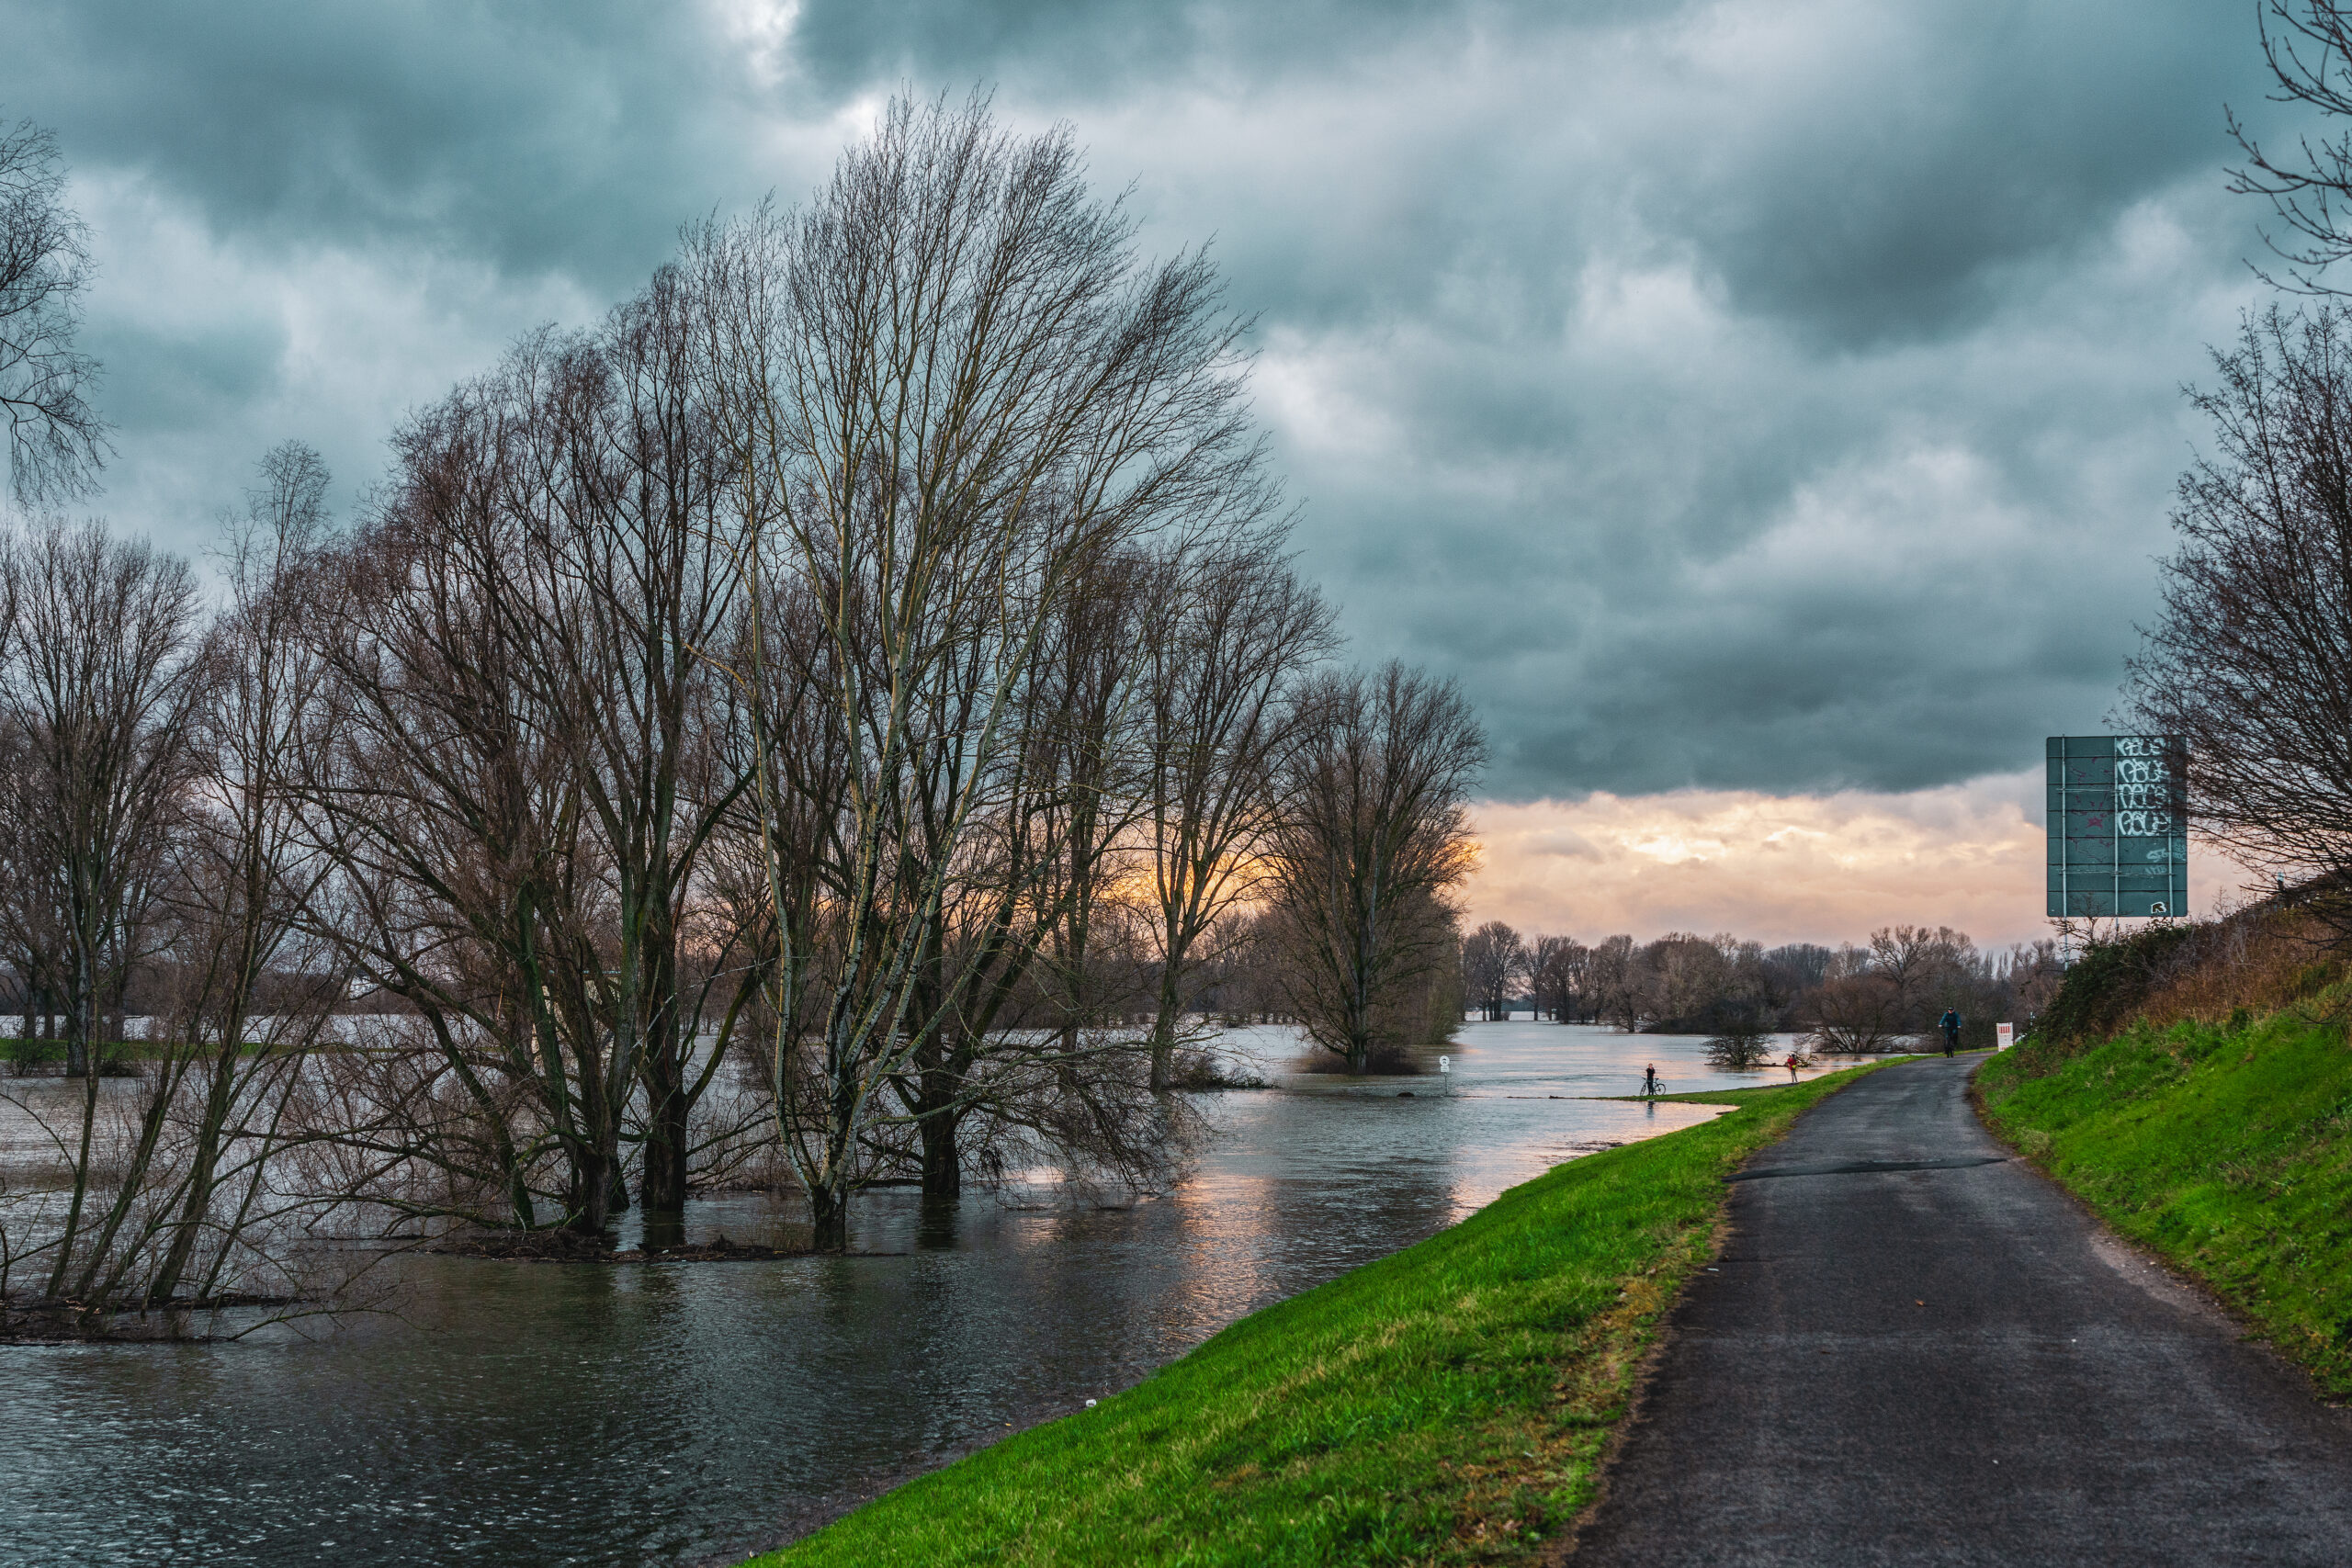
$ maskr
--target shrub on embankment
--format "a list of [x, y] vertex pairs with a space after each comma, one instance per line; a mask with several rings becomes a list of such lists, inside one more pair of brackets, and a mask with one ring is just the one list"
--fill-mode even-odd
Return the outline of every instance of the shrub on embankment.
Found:
[[[2352, 987], [2320, 987], [2304, 1000], [2259, 1017], [2240, 1001], [2218, 1022], [2179, 1016], [2178, 997], [2199, 989], [2225, 1001], [2233, 986], [2228, 973], [2195, 976], [2184, 970], [2139, 1005], [2142, 1017], [2105, 1041], [2078, 1036], [2041, 1042], [1988, 1062], [1976, 1081], [1992, 1125], [2125, 1234], [2204, 1281], [2334, 1396], [2352, 1395], [2352, 1056], [2345, 1024]], [[2269, 980], [2299, 988], [2314, 978], [2308, 959]], [[2143, 1015], [2165, 1004], [2177, 1016], [2161, 1025]]]
[[2158, 923], [2116, 940], [2095, 942], [2067, 969], [2056, 994], [2038, 1018], [2018, 1057], [2029, 1076], [2048, 1070], [2141, 1022], [2165, 1028], [2182, 1020], [2216, 1023], [2267, 1013], [2311, 1000], [2347, 974], [2335, 930], [2308, 908], [2267, 901], [2215, 920]]
[[1780, 1137], [1796, 1113], [1866, 1068], [1753, 1094], [1729, 1117], [1556, 1167], [1430, 1240], [1241, 1320], [1136, 1387], [1089, 1409], [1038, 1427], [904, 1486], [763, 1563], [770, 1566], [1017, 1563], [1231, 1565], [1530, 1562], [1589, 1499], [1601, 1447], [1620, 1419], [1656, 1321], [1690, 1269], [1711, 1253], [1725, 1175], [1753, 1150]]

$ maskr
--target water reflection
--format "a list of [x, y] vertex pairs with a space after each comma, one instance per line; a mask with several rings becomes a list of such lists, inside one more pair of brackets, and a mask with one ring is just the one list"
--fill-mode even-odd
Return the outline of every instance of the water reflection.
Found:
[[[1218, 1135], [1193, 1175], [1166, 1199], [1112, 1211], [1062, 1202], [1023, 1208], [980, 1197], [944, 1206], [907, 1190], [875, 1194], [858, 1210], [854, 1246], [888, 1256], [603, 1269], [413, 1258], [405, 1321], [368, 1320], [316, 1342], [164, 1348], [0, 1348], [0, 1472], [12, 1484], [0, 1535], [1, 1562], [541, 1564], [728, 1561], [878, 1484], [1128, 1384], [1238, 1316], [1432, 1234], [1509, 1187], [1577, 1154], [1703, 1119], [1707, 1110], [1577, 1099], [1633, 1092], [1649, 1062], [1678, 1089], [1786, 1079], [1711, 1074], [1700, 1041], [1521, 1023], [1466, 1026], [1449, 1077], [1357, 1082], [1275, 1072], [1278, 1090], [1204, 1098]], [[798, 1218], [786, 1203], [734, 1196], [694, 1206], [687, 1239], [775, 1240]], [[1283, 1032], [1253, 1032], [1238, 1043], [1275, 1067], [1295, 1050]]]

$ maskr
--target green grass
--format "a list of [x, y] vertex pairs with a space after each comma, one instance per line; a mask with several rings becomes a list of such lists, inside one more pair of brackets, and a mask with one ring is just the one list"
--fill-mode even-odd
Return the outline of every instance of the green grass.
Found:
[[[1581, 1097], [1591, 1100], [1633, 1103], [1675, 1103], [1713, 1105], [1735, 1105], [1753, 1103], [1758, 1096], [1772, 1094], [1790, 1088], [1788, 1083], [1762, 1083], [1728, 1089], [1643, 1095]], [[1920, 1058], [1914, 1055], [1889, 1055], [1866, 1065], [1874, 1067]], [[1785, 1068], [1772, 1068], [1777, 1072]]]
[[2086, 1201], [2116, 1229], [2204, 1280], [2280, 1350], [2304, 1365], [2329, 1395], [2352, 1396], [2352, 1058], [2342, 1024], [2302, 1007], [2256, 1020], [2242, 1014], [2226, 1025], [2138, 1026], [2072, 1057], [2043, 1056], [2029, 1046], [1986, 1064], [1977, 1084], [1994, 1128]]
[[[32, 1064], [53, 1064], [66, 1059], [67, 1043], [62, 1038], [37, 1038], [0, 1035], [0, 1062], [27, 1062]], [[101, 1061], [154, 1060], [175, 1050], [186, 1049], [185, 1043], [155, 1040], [95, 1040], [90, 1047]], [[244, 1041], [239, 1047], [241, 1055], [254, 1055], [268, 1048], [264, 1042]]]
[[1713, 1253], [1726, 1175], [1754, 1150], [1781, 1137], [1796, 1113], [1875, 1066], [1741, 1097], [1741, 1111], [1702, 1125], [1578, 1159], [1505, 1193], [1455, 1228], [1238, 1322], [1124, 1394], [1023, 1433], [892, 1493], [760, 1564], [1132, 1564], [1231, 1565], [1525, 1562], [1589, 1501], [1601, 1449], [1623, 1416], [1641, 1357], [1688, 1272]]
[[[1758, 1098], [1780, 1093], [1792, 1087], [1786, 1083], [1774, 1084], [1767, 1083], [1727, 1089], [1659, 1094], [1649, 1096], [1613, 1096], [1587, 1098], [1633, 1103], [1673, 1103], [1712, 1105], [1739, 1105], [1755, 1103]], [[1914, 1055], [1887, 1056], [1867, 1064], [1862, 1067], [1834, 1075], [1842, 1080], [1850, 1077], [1851, 1073], [1921, 1058]]]

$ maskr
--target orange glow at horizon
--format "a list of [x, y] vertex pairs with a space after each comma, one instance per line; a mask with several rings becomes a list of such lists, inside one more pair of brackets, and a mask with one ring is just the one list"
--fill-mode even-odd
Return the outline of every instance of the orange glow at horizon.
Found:
[[[1587, 943], [1623, 931], [1646, 942], [1671, 931], [1731, 933], [1768, 943], [1863, 942], [1873, 928], [1898, 923], [1954, 926], [1987, 948], [2046, 937], [2042, 779], [2039, 770], [1901, 795], [1852, 791], [1810, 796], [1693, 789], [1638, 797], [1596, 794], [1579, 801], [1482, 802], [1472, 808], [1483, 859], [1466, 891], [1466, 925], [1499, 918], [1523, 933], [1568, 934]], [[2239, 902], [2245, 874], [2204, 846], [2191, 843], [2190, 892], [2197, 913]]]

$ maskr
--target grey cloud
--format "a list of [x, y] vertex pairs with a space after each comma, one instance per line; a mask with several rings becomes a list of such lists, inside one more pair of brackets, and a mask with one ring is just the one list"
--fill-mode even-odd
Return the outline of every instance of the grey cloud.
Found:
[[284, 336], [271, 325], [233, 322], [174, 343], [102, 330], [90, 333], [87, 346], [101, 361], [129, 367], [108, 378], [104, 400], [113, 420], [134, 430], [201, 422], [224, 403], [236, 403], [265, 395], [272, 389], [286, 345]]
[[1580, 860], [1600, 860], [1600, 850], [1583, 835], [1572, 829], [1562, 828], [1536, 831], [1526, 836], [1518, 846], [1531, 854]]
[[386, 238], [486, 256], [509, 268], [559, 268], [621, 290], [665, 253], [678, 220], [740, 189], [744, 162], [727, 143], [728, 109], [746, 110], [753, 92], [738, 52], [694, 9], [605, 2], [538, 7], [277, 4], [158, 7], [130, 0], [90, 0], [70, 5], [0, 5], [0, 37], [33, 41], [0, 54], [0, 104], [51, 125], [75, 161], [142, 169], [197, 200], [222, 228], [258, 228], [288, 243]]
[[[814, 0], [798, 13], [795, 28], [796, 55], [808, 75], [840, 92], [903, 75], [937, 83], [978, 76], [1017, 84], [1025, 89], [1100, 98], [1180, 75], [1261, 82], [1288, 76], [1306, 59], [1329, 68], [1419, 33], [1460, 36], [1478, 11], [1444, 0], [1314, 0], [1297, 6], [1103, 4], [1091, 0], [1028, 0], [1024, 3], [974, 5], [947, 0]], [[1588, 17], [1623, 7], [1587, 6], [1566, 12]]]
[[1913, 788], [2027, 765], [2042, 733], [2096, 726], [2152, 595], [2170, 483], [2195, 437], [2176, 393], [2248, 299], [2256, 210], [2220, 193], [2224, 99], [2274, 131], [2247, 13], [2200, 0], [1512, 5], [808, 4], [769, 56], [712, 7], [153, 6], [0, 0], [0, 107], [51, 123], [92, 181], [144, 193], [215, 249], [221, 299], [142, 311], [107, 288], [172, 288], [138, 200], [111, 207], [91, 326], [122, 435], [109, 510], [182, 543], [283, 434], [319, 441], [356, 490], [392, 420], [545, 316], [591, 314], [666, 254], [680, 220], [814, 182], [863, 102], [904, 85], [927, 95], [990, 83], [1017, 123], [1073, 120], [1106, 190], [1127, 184], [1157, 249], [1216, 240], [1236, 307], [1261, 315], [1261, 403], [1304, 516], [1298, 542], [1368, 659], [1400, 653], [1462, 678], [1497, 736], [1492, 789], [1511, 798], [1680, 786]]
[[1834, 346], [1934, 334], [1996, 310], [2005, 294], [2004, 268], [2095, 242], [2120, 209], [2196, 166], [2218, 172], [2229, 147], [2219, 132], [2222, 99], [2261, 109], [2245, 11], [2187, 0], [2124, 6], [1945, 3], [1879, 13], [1905, 18], [1870, 47], [1830, 51], [1839, 63], [1768, 121], [1724, 128], [1731, 143], [1718, 173], [1694, 181], [1678, 218], [1726, 281], [1736, 303], [1800, 322]]

